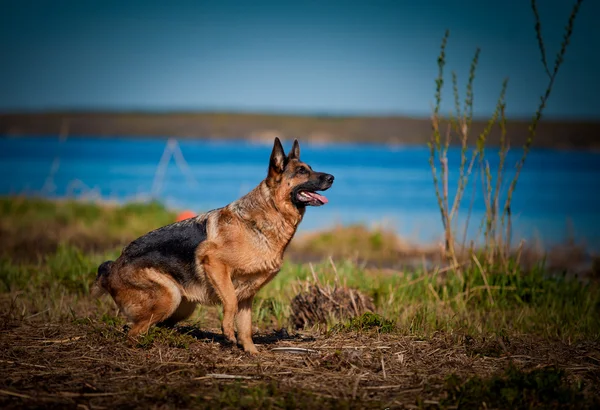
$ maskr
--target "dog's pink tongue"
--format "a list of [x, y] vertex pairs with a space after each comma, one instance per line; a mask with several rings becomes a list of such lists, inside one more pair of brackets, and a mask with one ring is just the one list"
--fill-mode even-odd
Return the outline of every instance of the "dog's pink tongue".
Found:
[[326, 197], [315, 192], [309, 192], [308, 194], [313, 198], [318, 200], [324, 204], [328, 203], [328, 199]]

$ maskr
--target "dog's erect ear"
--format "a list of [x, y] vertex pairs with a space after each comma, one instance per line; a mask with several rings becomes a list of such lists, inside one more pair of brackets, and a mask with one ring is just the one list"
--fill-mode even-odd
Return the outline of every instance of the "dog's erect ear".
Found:
[[290, 159], [294, 159], [299, 160], [300, 156], [300, 147], [297, 139], [295, 139], [292, 147], [288, 155], [289, 160]]
[[285, 153], [281, 143], [278, 137], [275, 138], [273, 149], [270, 157], [269, 176], [271, 176], [274, 174], [280, 174], [283, 172], [285, 165]]

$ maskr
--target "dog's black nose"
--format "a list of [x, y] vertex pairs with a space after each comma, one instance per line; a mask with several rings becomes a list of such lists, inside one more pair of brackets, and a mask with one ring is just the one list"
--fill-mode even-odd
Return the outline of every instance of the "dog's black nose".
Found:
[[324, 181], [330, 184], [332, 184], [334, 180], [334, 176], [329, 174], [325, 174], [324, 177]]

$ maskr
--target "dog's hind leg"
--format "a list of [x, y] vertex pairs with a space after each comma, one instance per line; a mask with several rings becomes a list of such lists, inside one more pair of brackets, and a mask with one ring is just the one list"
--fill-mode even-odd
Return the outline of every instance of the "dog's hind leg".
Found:
[[197, 303], [190, 301], [186, 298], [182, 297], [179, 305], [176, 309], [171, 316], [170, 316], [165, 320], [159, 323], [159, 325], [170, 327], [174, 326], [177, 323], [188, 318], [192, 315], [195, 310]]
[[169, 277], [154, 269], [142, 269], [125, 272], [124, 281], [122, 277], [113, 276], [111, 286], [111, 293], [116, 303], [128, 319], [132, 322], [132, 326], [128, 334], [131, 338], [147, 332], [152, 325], [162, 322], [172, 316], [180, 305], [182, 298], [181, 293], [175, 282]]

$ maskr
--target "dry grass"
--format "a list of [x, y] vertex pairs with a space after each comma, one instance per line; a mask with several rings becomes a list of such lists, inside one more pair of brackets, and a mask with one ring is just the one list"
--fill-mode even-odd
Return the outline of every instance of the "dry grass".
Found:
[[290, 319], [295, 328], [303, 328], [320, 324], [325, 325], [332, 322], [339, 322], [364, 315], [367, 312], [375, 312], [375, 306], [371, 298], [359, 291], [339, 284], [322, 286], [318, 283], [312, 284], [305, 282], [303, 289], [299, 290], [291, 302], [291, 309], [292, 313]]
[[[261, 332], [255, 338], [262, 355], [253, 358], [225, 344], [215, 328], [199, 330], [194, 327], [182, 327], [175, 330], [153, 330], [144, 348], [128, 343], [119, 323], [89, 318], [60, 323], [43, 323], [31, 317], [4, 329], [0, 341], [0, 368], [4, 376], [0, 386], [0, 405], [4, 408], [40, 407], [74, 407], [217, 408], [434, 408], [460, 405], [452, 388], [452, 380], [489, 380], [495, 375], [506, 378], [507, 369], [517, 369], [525, 375], [534, 370], [544, 369], [552, 376], [560, 369], [564, 372], [557, 385], [579, 400], [579, 404], [566, 402], [556, 395], [539, 404], [563, 407], [599, 404], [600, 350], [597, 344], [549, 342], [526, 336], [500, 339], [472, 339], [459, 334], [440, 333], [426, 339], [367, 331], [320, 334], [313, 331], [288, 335], [286, 331]], [[304, 355], [275, 347], [309, 349]], [[519, 400], [514, 407], [522, 407]]]
[[400, 269], [406, 266], [422, 266], [424, 259], [428, 264], [441, 262], [440, 246], [435, 245], [425, 246], [417, 245], [399, 237], [392, 231], [382, 228], [369, 229], [362, 225], [355, 225], [345, 226], [339, 225], [327, 231], [307, 233], [294, 240], [287, 255], [292, 259], [302, 261], [319, 261], [326, 257], [330, 256], [336, 259], [347, 259], [352, 260], [357, 264], [363, 264], [374, 267]]
[[61, 244], [69, 244], [88, 252], [101, 252], [114, 249], [127, 243], [152, 229], [174, 222], [176, 214], [157, 203], [143, 204], [132, 203], [123, 206], [107, 203], [101, 205], [70, 200], [57, 201], [20, 197], [0, 198], [0, 252], [18, 260], [36, 260], [45, 255], [55, 252]]

